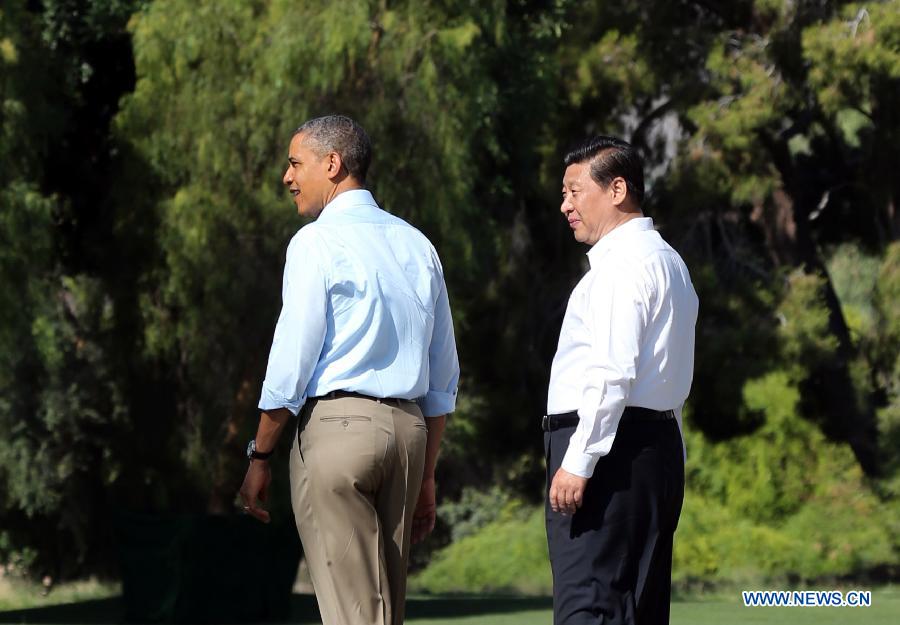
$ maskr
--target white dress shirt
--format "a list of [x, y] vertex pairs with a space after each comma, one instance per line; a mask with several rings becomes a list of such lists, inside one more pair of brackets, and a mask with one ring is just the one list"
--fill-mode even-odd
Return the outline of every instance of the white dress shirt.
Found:
[[644, 217], [627, 221], [602, 237], [588, 252], [590, 269], [573, 290], [562, 325], [558, 347], [552, 364], [548, 397], [548, 415], [577, 411], [580, 418], [561, 465], [567, 472], [590, 478], [599, 459], [610, 451], [625, 406], [636, 406], [659, 410], [674, 409], [681, 428], [681, 408], [689, 393], [693, 373], [694, 331], [698, 310], [698, 300], [684, 262], [653, 228], [653, 219]]
[[283, 306], [276, 327], [259, 404], [260, 409], [286, 408], [296, 415], [308, 398], [337, 390], [352, 391], [380, 398], [390, 397], [417, 400], [424, 416], [437, 416], [454, 411], [459, 375], [459, 368], [447, 291], [438, 254], [424, 235], [404, 221], [380, 209], [367, 189], [341, 192], [323, 210], [317, 220], [301, 228], [289, 243], [283, 279]]

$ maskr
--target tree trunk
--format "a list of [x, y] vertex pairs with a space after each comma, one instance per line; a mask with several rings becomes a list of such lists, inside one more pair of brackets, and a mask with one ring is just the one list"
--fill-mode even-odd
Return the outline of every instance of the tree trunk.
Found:
[[[801, 385], [801, 412], [820, 421], [824, 432], [830, 437], [848, 442], [863, 470], [869, 475], [877, 475], [879, 471], [877, 448], [877, 424], [873, 400], [864, 389], [856, 389], [850, 371], [851, 364], [858, 355], [830, 277], [816, 245], [809, 217], [821, 194], [821, 189], [811, 189], [799, 182], [786, 143], [762, 135], [761, 140], [770, 153], [785, 187], [772, 194], [776, 209], [770, 212], [775, 218], [768, 221], [768, 229], [772, 230], [777, 254], [782, 255], [789, 264], [802, 266], [805, 271], [817, 274], [824, 278], [822, 296], [829, 312], [828, 323], [829, 330], [836, 338], [839, 344], [834, 357], [811, 367], [808, 377]], [[792, 220], [783, 219], [788, 209], [792, 212]], [[784, 244], [793, 241], [793, 248]]]

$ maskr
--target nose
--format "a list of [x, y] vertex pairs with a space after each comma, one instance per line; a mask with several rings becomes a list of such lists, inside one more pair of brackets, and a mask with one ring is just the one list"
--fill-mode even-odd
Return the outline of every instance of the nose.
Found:
[[569, 198], [564, 198], [561, 203], [560, 210], [562, 214], [567, 214], [573, 210], [572, 206], [568, 199]]
[[283, 180], [282, 180], [284, 185], [289, 186], [292, 182], [291, 169], [290, 165], [286, 170], [283, 176]]

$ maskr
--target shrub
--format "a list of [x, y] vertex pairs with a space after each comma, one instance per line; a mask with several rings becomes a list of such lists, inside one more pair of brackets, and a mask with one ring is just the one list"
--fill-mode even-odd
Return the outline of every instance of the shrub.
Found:
[[438, 553], [428, 567], [409, 581], [411, 588], [422, 592], [439, 593], [464, 592], [510, 592], [528, 594], [550, 594], [552, 586], [545, 531], [543, 507], [534, 508], [524, 520], [521, 514], [521, 504], [511, 503], [506, 506], [500, 517], [477, 532], [453, 543]]
[[785, 579], [812, 581], [817, 579], [864, 575], [878, 567], [896, 565], [898, 561], [897, 526], [896, 516], [868, 490], [859, 488], [851, 482], [844, 487], [808, 502], [782, 523], [768, 524], [757, 523], [695, 493], [688, 492], [675, 540], [673, 580], [676, 584], [760, 582]]

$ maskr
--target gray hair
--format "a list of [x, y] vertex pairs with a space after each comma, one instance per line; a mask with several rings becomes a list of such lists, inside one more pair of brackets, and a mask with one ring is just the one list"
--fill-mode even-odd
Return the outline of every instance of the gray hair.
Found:
[[308, 120], [297, 129], [294, 134], [304, 134], [304, 139], [310, 141], [310, 148], [321, 157], [332, 151], [338, 153], [349, 174], [360, 184], [364, 184], [371, 159], [372, 152], [370, 139], [364, 129], [355, 121], [345, 115], [329, 115]]

